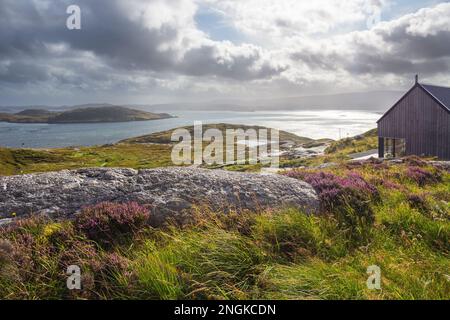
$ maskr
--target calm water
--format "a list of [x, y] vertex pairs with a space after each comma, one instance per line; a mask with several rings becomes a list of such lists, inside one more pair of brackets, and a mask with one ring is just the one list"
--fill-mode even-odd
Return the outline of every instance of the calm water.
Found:
[[321, 138], [327, 138], [338, 139], [359, 134], [376, 127], [376, 121], [380, 118], [380, 114], [361, 111], [313, 111], [259, 112], [226, 112], [190, 111], [188, 112], [169, 112], [179, 118], [151, 121], [135, 122], [88, 124], [16, 124], [0, 122], [0, 146], [15, 147], [49, 148], [54, 147], [99, 145], [116, 142], [123, 139], [170, 129], [186, 125], [193, 125], [193, 121], [201, 121], [205, 123], [224, 123], [254, 125], [259, 125], [291, 132], [299, 135], [316, 139]]

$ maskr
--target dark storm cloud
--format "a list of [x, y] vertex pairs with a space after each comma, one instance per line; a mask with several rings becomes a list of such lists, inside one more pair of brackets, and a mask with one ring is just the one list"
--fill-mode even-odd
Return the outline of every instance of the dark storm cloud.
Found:
[[[120, 0], [79, 0], [75, 1], [61, 0], [31, 2], [19, 0], [0, 0], [0, 62], [15, 61], [14, 64], [0, 69], [0, 81], [43, 81], [50, 77], [51, 70], [55, 65], [61, 67], [78, 52], [90, 52], [103, 63], [122, 72], [146, 70], [152, 72], [163, 72], [196, 76], [215, 76], [243, 80], [266, 78], [280, 73], [283, 69], [266, 62], [259, 62], [262, 58], [259, 54], [244, 55], [239, 53], [239, 47], [224, 59], [220, 58], [220, 53], [215, 46], [222, 44], [200, 39], [184, 54], [183, 47], [171, 46], [160, 47], [181, 38], [187, 45], [191, 45], [189, 37], [183, 38], [179, 26], [163, 22], [159, 28], [149, 28], [145, 26], [142, 19], [130, 18], [123, 6], [128, 2]], [[66, 28], [66, 8], [75, 2], [82, 9], [82, 30], [71, 31]], [[26, 78], [26, 68], [18, 66], [25, 66], [30, 60], [41, 60], [41, 65], [47, 64], [50, 68], [37, 71], [40, 67], [30, 68], [30, 78]], [[63, 53], [48, 49], [51, 45], [66, 44], [66, 48]], [[177, 1], [172, 1], [175, 11]], [[20, 74], [13, 74], [19, 68]], [[134, 1], [129, 1], [130, 7]]]
[[116, 0], [78, 0], [77, 4], [82, 8], [82, 31], [71, 31], [66, 28], [66, 8], [73, 1], [54, 0], [48, 8], [43, 8], [41, 13], [30, 1], [1, 0], [0, 15], [2, 30], [0, 34], [0, 52], [4, 55], [30, 55], [38, 58], [47, 54], [44, 44], [61, 43], [67, 43], [71, 49], [90, 51], [104, 58], [109, 59], [111, 63], [128, 68], [146, 68], [160, 71], [173, 65], [173, 53], [169, 51], [162, 53], [157, 51], [157, 47], [164, 41], [169, 41], [177, 35], [177, 31], [169, 26], [165, 26], [159, 30], [150, 30], [145, 28], [137, 22], [129, 20], [120, 9]]
[[[196, 8], [206, 3], [214, 7], [215, 1], [193, 0], [0, 0], [0, 96], [5, 98], [5, 93], [25, 95], [34, 90], [35, 95], [76, 96], [106, 96], [114, 98], [129, 95], [148, 96], [155, 93], [168, 96], [205, 94], [218, 95], [276, 94], [280, 93], [292, 95], [317, 90], [323, 92], [336, 90], [336, 82], [343, 84], [337, 89], [352, 90], [357, 85], [380, 83], [395, 83], [417, 72], [427, 76], [439, 78], [450, 71], [450, 4], [446, 3], [380, 24], [369, 30], [354, 32], [334, 30], [328, 34], [322, 28], [329, 29], [327, 11], [314, 10], [314, 20], [286, 13], [259, 29], [257, 24], [245, 24], [245, 28], [255, 32], [242, 33], [250, 44], [237, 44], [226, 41], [215, 41], [198, 28], [217, 27], [197, 25], [195, 20]], [[82, 13], [82, 30], [70, 30], [66, 29], [67, 7], [73, 4], [80, 5]], [[264, 2], [266, 6], [261, 12], [273, 15], [268, 2]], [[240, 21], [240, 17], [230, 16], [230, 23]], [[321, 33], [320, 38], [310, 33], [312, 29]], [[304, 29], [296, 27], [305, 19]]]
[[81, 31], [77, 32], [73, 32], [66, 29], [59, 35], [61, 41], [67, 41], [74, 49], [91, 51], [98, 55], [107, 59], [109, 63], [118, 67], [137, 69], [146, 69], [158, 71], [166, 70], [175, 66], [175, 56], [177, 52], [168, 49], [163, 52], [157, 49], [162, 44], [173, 40], [178, 36], [178, 32], [174, 26], [164, 25], [159, 29], [149, 29], [144, 26], [138, 21], [134, 21], [129, 19], [118, 4], [118, 0], [102, 0], [98, 1], [84, 0], [79, 4], [83, 11], [83, 26]]
[[42, 81], [47, 81], [50, 77], [46, 69], [31, 63], [23, 62], [13, 62], [3, 67], [4, 71], [0, 69], [0, 82], [17, 83], [37, 82]]

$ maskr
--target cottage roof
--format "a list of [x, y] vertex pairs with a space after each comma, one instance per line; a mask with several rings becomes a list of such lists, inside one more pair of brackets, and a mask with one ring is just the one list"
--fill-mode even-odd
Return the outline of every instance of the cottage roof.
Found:
[[422, 84], [418, 82], [418, 78], [416, 78], [416, 83], [405, 95], [401, 97], [401, 99], [394, 104], [394, 106], [389, 109], [377, 122], [378, 123], [398, 105], [400, 101], [402, 101], [411, 91], [417, 87], [421, 88], [437, 102], [443, 108], [450, 113], [450, 88], [446, 87], [436, 86], [432, 85]]
[[445, 107], [450, 111], [450, 88], [446, 87], [437, 86], [431, 85], [421, 84], [421, 86]]

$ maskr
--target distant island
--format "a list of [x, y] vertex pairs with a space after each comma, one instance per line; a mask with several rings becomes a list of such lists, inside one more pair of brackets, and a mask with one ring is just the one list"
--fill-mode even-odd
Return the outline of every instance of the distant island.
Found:
[[60, 112], [41, 109], [29, 109], [16, 113], [0, 113], [0, 122], [21, 123], [57, 123], [61, 124], [74, 123], [91, 123], [114, 122], [145, 121], [172, 118], [174, 117], [166, 113], [153, 113], [140, 110], [132, 109], [126, 107], [111, 105], [101, 105], [103, 106], [85, 107], [81, 107], [66, 111]]
[[[186, 129], [193, 137], [194, 133], [194, 126], [185, 126], [160, 132], [157, 132], [146, 135], [126, 139], [119, 141], [119, 143], [142, 144], [149, 144], [147, 143], [156, 144], [170, 144], [174, 143], [171, 139], [173, 131], [179, 129]], [[305, 137], [301, 137], [295, 134], [281, 130], [280, 129], [279, 134], [280, 145], [281, 144], [289, 142], [298, 145], [323, 144], [332, 142], [332, 139], [322, 139], [316, 140]], [[266, 127], [260, 126], [240, 125], [224, 123], [220, 123], [216, 124], [205, 124], [201, 127], [204, 132], [209, 129], [217, 129], [222, 132], [224, 136], [227, 129], [235, 130], [240, 129], [247, 130], [252, 129], [256, 130], [265, 129], [271, 129]]]

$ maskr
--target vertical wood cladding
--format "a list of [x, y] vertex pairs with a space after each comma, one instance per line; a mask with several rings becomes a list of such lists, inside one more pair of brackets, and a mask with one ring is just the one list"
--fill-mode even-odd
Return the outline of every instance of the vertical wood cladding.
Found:
[[450, 159], [450, 113], [429, 95], [420, 85], [416, 85], [413, 89], [398, 102], [378, 123], [378, 131], [379, 137], [405, 139], [406, 141], [406, 154], [411, 155], [415, 155], [436, 156], [442, 159]]

